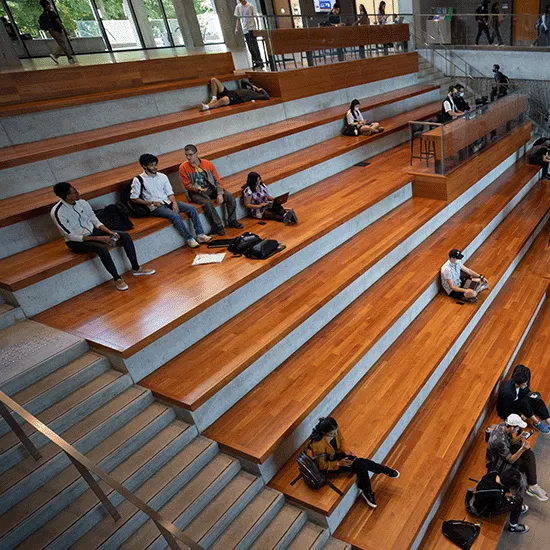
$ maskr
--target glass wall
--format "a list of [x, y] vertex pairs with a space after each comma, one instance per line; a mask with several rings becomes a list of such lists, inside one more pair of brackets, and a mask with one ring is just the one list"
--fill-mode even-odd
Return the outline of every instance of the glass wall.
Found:
[[[182, 18], [178, 18], [174, 0], [50, 0], [64, 25], [75, 53], [97, 53], [107, 51], [162, 48], [185, 45], [181, 28]], [[38, 0], [0, 0], [0, 15], [7, 31], [14, 35], [17, 51], [21, 57], [32, 57], [47, 56], [50, 52], [52, 39], [48, 32], [40, 29], [38, 21], [42, 10]], [[219, 20], [213, 0], [193, 0], [204, 44], [224, 43]]]

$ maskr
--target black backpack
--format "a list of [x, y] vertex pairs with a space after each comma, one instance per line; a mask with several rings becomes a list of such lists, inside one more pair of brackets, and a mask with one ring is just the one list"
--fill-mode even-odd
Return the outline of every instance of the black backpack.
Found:
[[133, 228], [134, 225], [129, 218], [127, 208], [121, 203], [108, 205], [102, 209], [94, 212], [103, 225], [110, 229], [126, 231]]
[[46, 31], [48, 31], [51, 27], [51, 21], [49, 16], [47, 12], [43, 11], [39, 17], [38, 21], [40, 29]]
[[258, 243], [262, 242], [262, 238], [257, 235], [249, 232], [245, 232], [233, 240], [228, 247], [228, 251], [231, 252], [235, 255], [240, 256], [246, 253], [248, 249], [257, 244]]
[[481, 529], [479, 524], [458, 520], [448, 520], [443, 522], [442, 529], [443, 535], [460, 548], [464, 550], [469, 550], [476, 539], [479, 535]]
[[285, 247], [284, 245], [280, 245], [278, 241], [269, 239], [265, 239], [247, 248], [244, 254], [247, 258], [252, 259], [264, 260], [270, 257], [284, 249]]
[[[136, 218], [149, 216], [151, 212], [147, 206], [140, 204], [135, 203], [131, 198], [131, 192], [132, 184], [131, 182], [125, 185], [121, 193], [121, 201], [123, 205], [128, 209], [129, 215]], [[141, 175], [136, 176], [140, 183], [140, 191], [139, 198], [143, 200], [144, 183]]]
[[321, 489], [326, 484], [341, 496], [345, 494], [329, 480], [326, 472], [322, 472], [318, 466], [316, 460], [327, 455], [327, 453], [315, 456], [308, 454], [309, 450], [311, 453], [311, 443], [308, 443], [304, 449], [296, 459], [300, 474], [291, 483], [291, 487], [301, 478], [303, 479], [306, 485], [312, 489], [317, 490]]

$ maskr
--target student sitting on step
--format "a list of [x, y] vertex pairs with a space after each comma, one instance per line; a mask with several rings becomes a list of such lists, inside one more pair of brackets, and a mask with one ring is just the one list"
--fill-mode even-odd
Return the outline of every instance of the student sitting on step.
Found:
[[206, 104], [201, 104], [198, 111], [204, 111], [230, 105], [239, 104], [251, 101], [260, 100], [269, 100], [270, 97], [266, 90], [253, 85], [247, 78], [240, 81], [241, 88], [236, 90], [229, 90], [216, 78], [212, 78], [210, 82], [211, 98], [210, 102]]
[[441, 268], [440, 273], [442, 286], [446, 293], [451, 297], [458, 300], [464, 300], [473, 302], [477, 301], [477, 296], [481, 291], [489, 288], [487, 280], [481, 275], [463, 265], [461, 261], [465, 256], [457, 249], [452, 249], [449, 253], [449, 259]]
[[534, 392], [529, 388], [531, 375], [530, 370], [525, 366], [520, 364], [515, 367], [511, 378], [502, 385], [499, 392], [497, 402], [497, 413], [502, 419], [506, 418], [511, 414], [518, 414], [531, 420], [534, 427], [544, 434], [550, 434], [550, 413], [545, 402], [538, 392]]
[[317, 458], [317, 463], [320, 470], [332, 474], [344, 472], [352, 472], [356, 474], [360, 493], [368, 505], [373, 508], [377, 507], [374, 493], [371, 487], [369, 472], [376, 473], [381, 473], [393, 478], [398, 478], [401, 474], [396, 470], [377, 463], [369, 459], [356, 457], [346, 446], [335, 419], [331, 417], [320, 418], [310, 437], [312, 456], [325, 455]]
[[229, 226], [240, 229], [244, 227], [236, 218], [236, 201], [234, 196], [223, 188], [221, 177], [212, 163], [199, 157], [197, 147], [192, 144], [187, 144], [184, 149], [187, 160], [180, 165], [179, 172], [181, 180], [187, 190], [190, 200], [203, 206], [205, 214], [217, 235], [225, 235], [223, 222], [217, 212], [213, 200], [214, 198], [217, 205], [225, 204]]
[[529, 530], [528, 526], [518, 523], [521, 514], [526, 514], [530, 507], [523, 503], [523, 483], [521, 473], [514, 469], [508, 469], [500, 474], [495, 471], [491, 471], [484, 475], [477, 485], [473, 499], [468, 504], [469, 511], [478, 518], [489, 518], [503, 514], [510, 513], [510, 519], [507, 531], [513, 533], [525, 533]]
[[117, 289], [123, 291], [129, 287], [119, 274], [109, 252], [110, 247], [122, 246], [132, 266], [132, 272], [133, 276], [153, 275], [155, 270], [140, 267], [133, 242], [129, 234], [123, 231], [112, 231], [106, 227], [99, 221], [88, 202], [80, 198], [78, 191], [69, 183], [65, 182], [55, 184], [53, 191], [61, 200], [51, 209], [51, 217], [63, 236], [69, 249], [77, 253], [93, 253], [99, 256], [102, 263], [113, 278]]
[[486, 449], [486, 466], [488, 471], [496, 471], [500, 474], [510, 468], [516, 468], [526, 476], [528, 485], [527, 494], [541, 501], [548, 501], [547, 493], [537, 484], [537, 468], [535, 455], [530, 448], [530, 444], [523, 436], [522, 430], [527, 427], [527, 423], [523, 421], [518, 414], [510, 414], [504, 422], [497, 425], [492, 429]]
[[[139, 161], [144, 171], [140, 176], [133, 179], [130, 197], [134, 202], [147, 206], [153, 216], [169, 219], [185, 240], [188, 246], [192, 248], [198, 247], [200, 243], [209, 243], [213, 238], [205, 234], [196, 208], [183, 202], [176, 200], [174, 192], [169, 180], [165, 174], [158, 172], [158, 157], [147, 153], [140, 156]], [[185, 213], [191, 220], [196, 233], [196, 238], [191, 234], [180, 216], [181, 211]]]
[[550, 141], [546, 138], [540, 138], [534, 142], [533, 146], [528, 156], [530, 164], [537, 165], [542, 167], [542, 179], [550, 179], [548, 172], [549, 172], [550, 158]]
[[274, 197], [270, 196], [267, 188], [263, 182], [260, 175], [255, 172], [249, 172], [246, 183], [243, 187], [243, 201], [246, 208], [250, 209], [252, 216], [257, 219], [272, 220], [283, 222], [287, 225], [297, 223], [297, 218], [293, 210], [287, 210], [279, 203], [275, 201]]
[[344, 118], [344, 126], [343, 135], [349, 136], [356, 135], [362, 135], [369, 136], [373, 134], [379, 133], [384, 131], [384, 128], [377, 122], [368, 123], [364, 119], [359, 109], [360, 102], [355, 98], [351, 103], [349, 108]]

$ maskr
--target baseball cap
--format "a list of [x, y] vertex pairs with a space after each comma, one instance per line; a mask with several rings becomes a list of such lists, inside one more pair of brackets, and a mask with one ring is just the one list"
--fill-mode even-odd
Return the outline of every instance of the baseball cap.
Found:
[[449, 256], [450, 258], [454, 258], [459, 260], [464, 258], [464, 255], [457, 249], [452, 249], [451, 251], [450, 249]]
[[515, 427], [519, 427], [523, 429], [527, 427], [527, 423], [523, 421], [519, 415], [515, 414], [510, 414], [505, 421], [506, 425]]

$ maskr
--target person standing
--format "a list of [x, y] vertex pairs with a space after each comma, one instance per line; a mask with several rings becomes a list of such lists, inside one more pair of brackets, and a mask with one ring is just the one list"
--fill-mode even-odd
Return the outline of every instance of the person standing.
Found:
[[543, 45], [550, 46], [550, 35], [549, 31], [550, 19], [550, 7], [548, 4], [539, 18], [535, 26], [538, 32], [537, 39], [533, 42], [532, 46], [538, 46]]
[[491, 13], [491, 18], [490, 22], [492, 31], [492, 35], [491, 40], [493, 44], [497, 41], [497, 45], [502, 46], [503, 44], [503, 40], [500, 31], [500, 27], [503, 21], [504, 17], [500, 11], [500, 3], [496, 2], [492, 4]]
[[491, 37], [489, 31], [489, 0], [483, 0], [482, 4], [476, 9], [476, 21], [478, 25], [478, 30], [475, 42], [476, 45], [479, 45], [479, 41], [483, 32], [486, 36], [490, 46], [492, 43]]
[[66, 31], [59, 17], [48, 0], [40, 0], [43, 11], [39, 19], [39, 24], [41, 29], [48, 32], [57, 43], [58, 46], [54, 53], [49, 54], [50, 58], [57, 64], [59, 64], [58, 59], [63, 52], [66, 55], [70, 64], [76, 63], [76, 60], [71, 51], [68, 41]]
[[256, 36], [254, 35], [253, 31], [257, 29], [256, 18], [257, 14], [253, 5], [246, 0], [239, 0], [234, 13], [237, 18], [235, 33], [238, 33], [239, 29], [239, 22], [242, 29], [243, 34], [253, 61], [253, 68], [260, 68], [264, 65], [262, 61]]
[[491, 91], [491, 102], [501, 98], [507, 95], [510, 84], [510, 80], [505, 74], [501, 72], [499, 64], [494, 64], [492, 70], [495, 83]]

